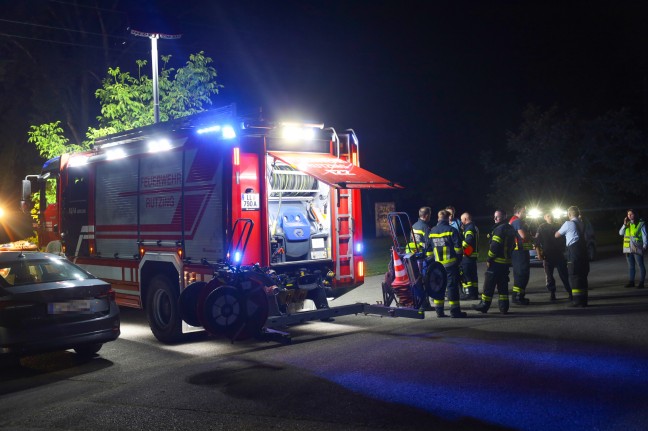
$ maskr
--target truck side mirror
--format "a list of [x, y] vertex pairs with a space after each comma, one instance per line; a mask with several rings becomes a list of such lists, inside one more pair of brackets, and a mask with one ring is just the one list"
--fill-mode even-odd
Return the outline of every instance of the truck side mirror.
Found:
[[28, 180], [22, 180], [22, 190], [21, 205], [21, 209], [23, 213], [29, 214], [31, 209], [31, 182]]

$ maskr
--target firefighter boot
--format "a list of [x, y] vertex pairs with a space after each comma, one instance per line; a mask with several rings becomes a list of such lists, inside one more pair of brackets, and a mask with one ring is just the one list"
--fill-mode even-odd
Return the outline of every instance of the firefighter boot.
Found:
[[530, 301], [524, 297], [526, 293], [520, 292], [513, 292], [512, 299], [513, 303], [520, 305], [528, 305]]
[[436, 313], [439, 318], [447, 317], [448, 316], [444, 313], [444, 309], [443, 305], [436, 305], [435, 308]]
[[475, 310], [485, 314], [488, 310], [490, 308], [491, 302], [489, 301], [485, 301], [482, 299], [479, 304], [473, 304], [471, 308]]
[[462, 311], [460, 311], [462, 310], [458, 307], [454, 308], [451, 308], [450, 313], [452, 318], [465, 318], [467, 317], [467, 313]]
[[479, 299], [477, 287], [475, 286], [471, 286], [467, 288], [464, 288], [464, 292], [462, 292], [460, 298], [462, 301], [465, 300], [475, 300]]
[[508, 312], [509, 308], [509, 303], [508, 299], [504, 300], [500, 299], [498, 302], [500, 313], [505, 314]]

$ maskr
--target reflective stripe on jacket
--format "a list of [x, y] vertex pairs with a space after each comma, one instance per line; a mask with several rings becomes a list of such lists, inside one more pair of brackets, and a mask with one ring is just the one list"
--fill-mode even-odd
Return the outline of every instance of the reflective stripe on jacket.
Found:
[[644, 228], [644, 222], [641, 220], [635, 224], [631, 223], [625, 227], [623, 243], [623, 253], [632, 253], [635, 251], [631, 249], [631, 239], [637, 247], [642, 248], [644, 241], [642, 232]]
[[419, 219], [417, 222], [412, 225], [412, 231], [410, 241], [407, 245], [407, 252], [411, 253], [418, 252], [423, 252], [425, 248], [426, 241], [429, 233], [430, 228], [428, 224], [423, 220]]
[[488, 255], [488, 260], [496, 263], [510, 265], [511, 263], [511, 255], [515, 245], [515, 240], [517, 237], [515, 229], [509, 224], [505, 222], [502, 222], [494, 228], [490, 237], [490, 241]]
[[[473, 222], [463, 226], [463, 237], [462, 246], [464, 251], [464, 255], [471, 258], [478, 258], [479, 256], [478, 242], [479, 236], [479, 230]], [[469, 247], [472, 248], [472, 253], [468, 254], [466, 251]]]
[[445, 266], [453, 266], [460, 260], [463, 254], [459, 233], [456, 229], [450, 226], [447, 221], [440, 221], [430, 232], [428, 236], [428, 241], [426, 247], [426, 255], [434, 255], [434, 259]]

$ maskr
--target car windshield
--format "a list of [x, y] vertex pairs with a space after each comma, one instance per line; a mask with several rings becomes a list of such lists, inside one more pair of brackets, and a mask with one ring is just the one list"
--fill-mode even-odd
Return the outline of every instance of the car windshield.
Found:
[[71, 263], [63, 259], [51, 258], [53, 259], [44, 258], [42, 259], [15, 260], [6, 262], [0, 262], [0, 283], [4, 286], [14, 286], [72, 280], [80, 280], [89, 279], [94, 277]]

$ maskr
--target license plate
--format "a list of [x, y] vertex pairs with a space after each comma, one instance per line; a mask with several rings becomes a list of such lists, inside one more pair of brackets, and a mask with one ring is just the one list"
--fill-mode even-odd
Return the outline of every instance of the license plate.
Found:
[[48, 303], [48, 313], [51, 314], [84, 313], [92, 313], [106, 309], [106, 305], [104, 300], [94, 299], [88, 300], [74, 300], [63, 302]]
[[322, 250], [320, 251], [311, 251], [311, 259], [326, 259], [327, 257], [327, 252], [326, 250]]

